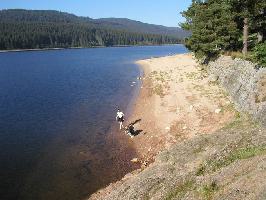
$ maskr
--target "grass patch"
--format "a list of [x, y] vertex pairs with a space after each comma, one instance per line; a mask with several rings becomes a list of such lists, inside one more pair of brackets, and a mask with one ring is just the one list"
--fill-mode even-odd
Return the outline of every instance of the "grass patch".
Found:
[[233, 152], [227, 156], [219, 160], [216, 160], [211, 163], [211, 171], [216, 171], [223, 167], [225, 167], [238, 160], [241, 160], [250, 158], [255, 156], [262, 155], [266, 153], [266, 146], [262, 147], [250, 147], [239, 149]]
[[203, 186], [200, 190], [201, 195], [202, 193], [203, 199], [208, 200], [212, 199], [213, 196], [216, 191], [218, 191], [219, 188], [216, 182], [214, 181], [209, 185], [207, 185]]
[[179, 198], [183, 198], [187, 192], [188, 192], [194, 189], [195, 185], [194, 187], [194, 181], [190, 180], [187, 180], [185, 183], [179, 186], [172, 191], [166, 196], [165, 200], [170, 200]]
[[204, 90], [205, 92], [205, 90], [204, 86], [200, 85], [196, 85], [194, 84], [193, 88], [198, 91], [200, 92]]
[[158, 74], [158, 72], [157, 71], [153, 71], [149, 74], [152, 76]]
[[187, 72], [189, 73], [185, 73], [186, 78], [189, 79], [197, 79], [198, 75], [198, 73], [196, 72]]
[[260, 155], [262, 155], [266, 154], [266, 146], [260, 146], [256, 147], [248, 147], [239, 149], [232, 151], [229, 155], [221, 157], [217, 160], [209, 160], [205, 163], [200, 165], [195, 174], [197, 176], [201, 176], [205, 174], [207, 173], [205, 172], [215, 172], [224, 167], [228, 166], [238, 160], [241, 160], [246, 159]]
[[249, 53], [245, 55], [241, 52], [237, 51], [232, 51], [230, 52], [225, 52], [224, 55], [227, 56], [231, 56], [233, 59], [238, 58], [245, 60], [252, 61], [252, 53], [249, 52]]
[[164, 94], [164, 89], [162, 85], [160, 84], [156, 85], [153, 89], [153, 92], [161, 97], [162, 97], [166, 94]]
[[259, 122], [253, 118], [252, 117], [250, 114], [237, 111], [236, 109], [235, 111], [235, 115], [234, 120], [226, 125], [225, 125], [223, 129], [227, 129], [238, 128], [241, 130], [242, 130], [244, 126], [252, 127], [256, 127], [260, 126], [260, 122]]
[[[244, 121], [249, 121], [251, 120], [249, 116], [247, 116], [244, 114], [242, 114], [236, 110], [235, 111], [235, 113], [234, 120], [224, 126], [224, 129], [228, 129], [235, 128], [243, 126], [243, 124], [246, 122]], [[225, 107], [225, 110], [228, 110], [233, 109], [230, 111], [233, 111], [234, 109], [233, 105], [232, 107], [228, 106], [229, 107]]]
[[170, 79], [171, 78], [169, 74], [166, 72], [158, 71], [160, 72], [154, 71], [153, 70], [150, 74], [150, 78], [153, 80], [154, 84], [155, 85], [153, 89], [153, 93], [159, 95], [160, 97], [164, 97], [165, 96], [167, 91], [170, 87], [168, 84], [168, 82]]
[[204, 175], [204, 174], [206, 170], [206, 165], [202, 164], [200, 164], [200, 166], [196, 171], [195, 175], [198, 176]]
[[157, 72], [158, 71], [152, 71], [150, 74], [150, 76], [152, 79], [158, 81], [156, 82], [161, 82], [163, 83], [170, 79], [171, 78], [170, 74], [169, 74], [166, 72], [161, 71]]
[[[221, 113], [229, 112], [234, 113], [234, 119], [237, 120], [235, 119], [240, 119], [241, 115], [241, 113], [235, 109], [234, 105], [233, 103], [229, 103], [227, 104], [219, 107], [221, 107]], [[222, 98], [221, 96], [220, 98]]]
[[226, 125], [225, 128], [229, 129], [230, 128], [236, 127], [241, 124], [241, 121], [239, 120], [234, 120], [234, 121]]

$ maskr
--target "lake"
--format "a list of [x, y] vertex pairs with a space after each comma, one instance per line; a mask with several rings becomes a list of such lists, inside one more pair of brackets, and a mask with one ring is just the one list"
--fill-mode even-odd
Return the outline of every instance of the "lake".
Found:
[[[1, 148], [0, 155], [0, 199], [25, 199], [29, 200], [46, 199], [62, 199], [66, 200], [83, 199], [101, 187], [121, 177], [138, 166], [131, 165], [129, 161], [135, 153], [131, 145], [110, 136], [106, 139], [112, 128], [114, 132], [116, 109], [119, 107], [129, 115], [132, 104], [139, 91], [140, 84], [137, 78], [142, 73], [138, 66], [133, 63], [137, 60], [147, 58], [188, 52], [184, 45], [168, 45], [166, 46], [148, 46], [126, 47], [96, 48], [40, 51], [14, 52], [0, 53], [0, 144]], [[127, 153], [118, 155], [121, 150]]]

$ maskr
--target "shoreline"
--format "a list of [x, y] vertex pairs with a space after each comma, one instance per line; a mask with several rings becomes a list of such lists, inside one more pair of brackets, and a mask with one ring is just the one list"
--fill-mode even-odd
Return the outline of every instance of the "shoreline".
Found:
[[[158, 57], [136, 61], [136, 63], [143, 71], [143, 81], [139, 95], [136, 100], [131, 114], [129, 119], [130, 123], [140, 119], [142, 120], [134, 126], [137, 130], [141, 130], [140, 134], [133, 138], [133, 144], [139, 157], [140, 163], [145, 163], [149, 164], [153, 162], [156, 155], [162, 151], [181, 141], [194, 137], [202, 132], [205, 134], [210, 134], [222, 127], [224, 124], [232, 119], [233, 115], [230, 111], [226, 111], [220, 115], [215, 113], [215, 109], [220, 109], [227, 106], [229, 100], [226, 96], [221, 95], [222, 91], [217, 85], [211, 86], [213, 91], [218, 93], [218, 96], [213, 93], [214, 96], [210, 98], [203, 87], [209, 87], [207, 78], [202, 77], [201, 70], [191, 53], [185, 53], [168, 56]], [[217, 123], [215, 127], [206, 123], [211, 119]], [[195, 89], [192, 91], [186, 91], [185, 87], [191, 90], [190, 85], [193, 85]], [[206, 116], [203, 120], [198, 114]], [[197, 100], [196, 96], [200, 96], [201, 100]], [[189, 65], [190, 69], [183, 69]], [[191, 119], [198, 124], [193, 124]], [[203, 81], [199, 85], [197, 81]], [[198, 109], [202, 106], [201, 111]], [[198, 128], [192, 127], [196, 125]], [[184, 85], [180, 87], [181, 83]]]
[[60, 50], [74, 49], [78, 49], [93, 48], [106, 48], [103, 46], [96, 46], [94, 47], [77, 47], [61, 48], [44, 48], [28, 49], [20, 49], [4, 50], [0, 50], [0, 53], [15, 52], [23, 52], [38, 51], [45, 51]]
[[128, 142], [134, 149], [136, 153], [136, 160], [132, 165], [138, 163], [141, 167], [124, 176], [121, 180], [115, 182], [93, 194], [89, 199], [104, 199], [103, 197], [108, 194], [115, 188], [131, 177], [136, 175], [147, 167], [153, 163], [159, 153], [170, 148], [173, 145], [202, 134], [210, 134], [221, 128], [233, 119], [235, 113], [229, 108], [230, 101], [223, 91], [218, 85], [210, 84], [204, 71], [200, 69], [198, 64], [190, 52], [185, 54], [178, 54], [170, 56], [140, 60], [135, 62], [143, 71], [142, 83], [140, 87], [140, 91], [132, 107], [132, 111], [128, 119], [125, 124], [134, 123], [134, 129], [138, 134], [133, 138], [128, 138]]
[[119, 47], [123, 48], [124, 47], [131, 47], [148, 46], [165, 46], [178, 45], [182, 45], [182, 43], [178, 43], [178, 44], [161, 44], [149, 45], [122, 45], [106, 46], [100, 46], [84, 47], [74, 47], [58, 48], [44, 48], [28, 49], [20, 49], [4, 50], [0, 50], [0, 53], [15, 52], [19, 52], [42, 51], [46, 51], [59, 50], [76, 49], [85, 49], [102, 48], [106, 48]]

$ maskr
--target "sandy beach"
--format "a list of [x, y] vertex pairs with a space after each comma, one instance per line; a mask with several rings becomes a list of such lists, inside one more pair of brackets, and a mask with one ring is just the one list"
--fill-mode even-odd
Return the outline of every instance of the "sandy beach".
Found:
[[[133, 107], [133, 112], [125, 124], [133, 123], [136, 136], [130, 139], [129, 143], [135, 151], [136, 158], [132, 158], [135, 164], [138, 163], [142, 165], [141, 170], [148, 166], [153, 162], [156, 155], [160, 152], [168, 148], [172, 145], [200, 134], [210, 134], [219, 129], [232, 120], [234, 116], [234, 110], [230, 101], [226, 94], [216, 83], [210, 82], [206, 72], [202, 70], [194, 58], [192, 54], [180, 54], [178, 55], [142, 60], [136, 62], [144, 70], [144, 75], [142, 78], [142, 84], [140, 93]], [[132, 176], [137, 173], [138, 170], [128, 174], [120, 181], [111, 184], [107, 187], [92, 195], [90, 199], [97, 199], [112, 191], [112, 188], [116, 187]], [[119, 137], [114, 137], [122, 139], [121, 132]]]
[[133, 112], [128, 123], [136, 122], [134, 125], [135, 129], [139, 134], [133, 138], [133, 143], [141, 162], [152, 162], [155, 155], [162, 150], [181, 140], [187, 139], [199, 134], [209, 134], [220, 128], [232, 118], [233, 114], [230, 108], [230, 102], [223, 90], [216, 84], [209, 82], [207, 75], [199, 66], [191, 54], [182, 54], [178, 55], [142, 60], [136, 62], [143, 68], [144, 72], [143, 83], [140, 94], [134, 106]]

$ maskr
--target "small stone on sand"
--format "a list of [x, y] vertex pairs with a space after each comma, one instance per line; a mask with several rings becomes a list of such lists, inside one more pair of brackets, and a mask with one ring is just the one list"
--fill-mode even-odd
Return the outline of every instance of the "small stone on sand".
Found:
[[215, 112], [217, 114], [221, 112], [221, 109], [216, 109]]
[[166, 127], [165, 129], [168, 130], [170, 130], [170, 127]]
[[146, 167], [148, 164], [147, 160], [146, 162], [145, 160], [142, 164], [143, 167]]
[[130, 161], [134, 163], [135, 163], [139, 161], [138, 158], [134, 158]]

